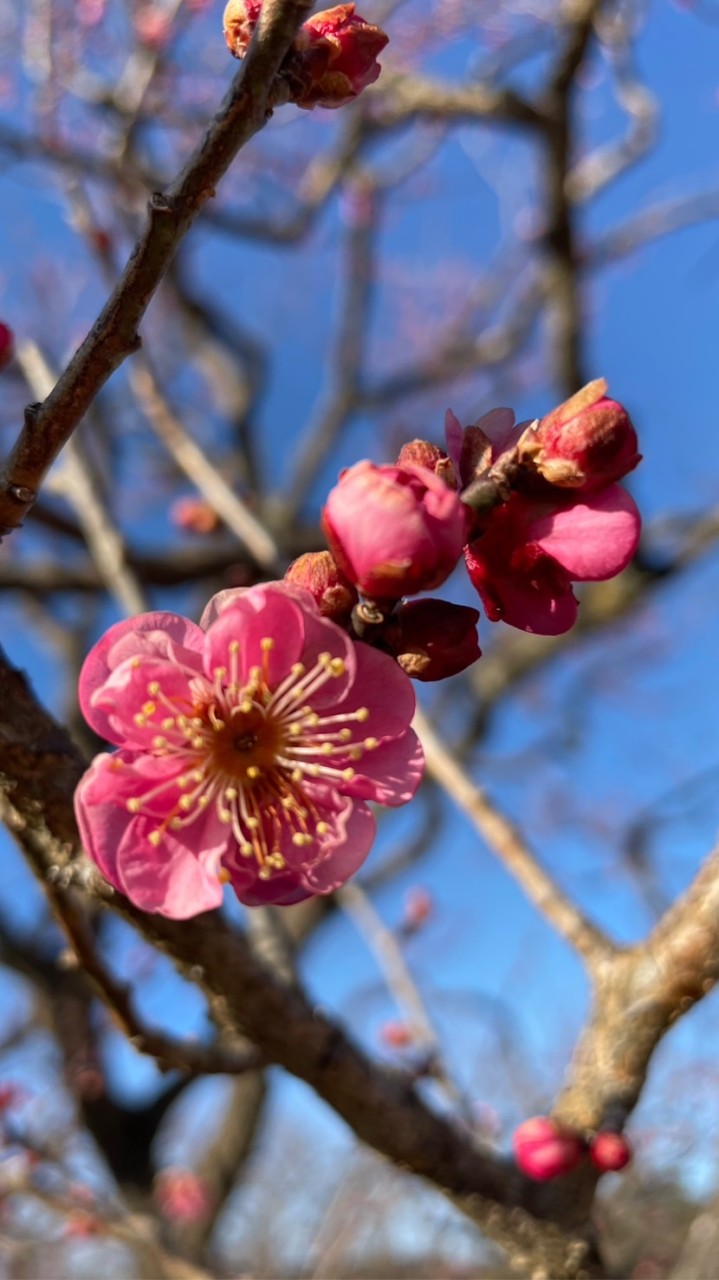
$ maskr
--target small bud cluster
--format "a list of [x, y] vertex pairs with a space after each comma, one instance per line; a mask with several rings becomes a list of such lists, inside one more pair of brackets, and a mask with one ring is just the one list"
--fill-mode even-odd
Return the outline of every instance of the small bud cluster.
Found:
[[[333, 109], [350, 102], [379, 77], [381, 69], [377, 57], [389, 40], [381, 28], [365, 21], [356, 11], [354, 3], [344, 3], [316, 13], [301, 26], [281, 70], [291, 100], [300, 108], [311, 109], [317, 106]], [[262, 0], [229, 0], [224, 13], [223, 23], [226, 42], [233, 56], [240, 59], [245, 56], [261, 12]]]
[[287, 580], [310, 591], [325, 616], [392, 655], [410, 678], [434, 682], [462, 672], [480, 657], [477, 609], [436, 598], [409, 599], [442, 586], [462, 558], [488, 618], [539, 634], [558, 634], [572, 627], [579, 610], [573, 583], [609, 579], [626, 567], [639, 544], [640, 517], [632, 498], [616, 481], [639, 463], [636, 433], [624, 408], [606, 396], [606, 384], [599, 379], [540, 420], [516, 425], [511, 409], [494, 409], [467, 428], [449, 411], [446, 420], [446, 450], [419, 438], [404, 444], [394, 465], [379, 465], [364, 459], [344, 471], [326, 501], [321, 521], [330, 551], [302, 556], [288, 571]]
[[548, 1181], [567, 1174], [578, 1168], [588, 1158], [599, 1172], [620, 1171], [630, 1162], [632, 1155], [631, 1147], [623, 1135], [609, 1130], [600, 1131], [588, 1139], [568, 1126], [560, 1124], [548, 1117], [541, 1116], [529, 1119], [519, 1126], [513, 1136], [513, 1148], [517, 1165], [524, 1174], [536, 1181]]

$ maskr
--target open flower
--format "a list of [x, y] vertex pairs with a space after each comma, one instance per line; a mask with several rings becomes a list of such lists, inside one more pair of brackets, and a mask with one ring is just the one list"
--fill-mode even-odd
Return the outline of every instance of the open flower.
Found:
[[372, 846], [375, 824], [366, 800], [394, 806], [412, 798], [424, 769], [421, 748], [409, 725], [415, 701], [411, 683], [390, 657], [351, 640], [336, 624], [322, 617], [312, 597], [302, 589], [277, 583], [220, 593], [210, 603], [199, 626], [172, 613], [152, 612], [114, 625], [90, 652], [81, 672], [79, 693], [83, 711], [92, 728], [122, 750], [97, 757], [77, 788], [75, 804], [83, 844], [108, 880], [142, 909], [182, 919], [220, 905], [223, 882], [230, 881], [242, 903], [289, 903], [332, 891], [358, 869]]
[[466, 547], [465, 556], [469, 577], [481, 597], [489, 620], [502, 620], [519, 629], [539, 634], [554, 635], [570, 630], [576, 618], [578, 605], [572, 589], [572, 581], [600, 581], [613, 577], [626, 567], [637, 548], [640, 531], [640, 515], [632, 498], [620, 485], [611, 485], [597, 493], [583, 495], [582, 500], [542, 500], [518, 494], [494, 511], [485, 533]]

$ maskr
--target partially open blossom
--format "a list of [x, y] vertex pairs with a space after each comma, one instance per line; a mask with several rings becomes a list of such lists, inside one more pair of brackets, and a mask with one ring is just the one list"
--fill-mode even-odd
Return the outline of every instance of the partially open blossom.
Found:
[[323, 551], [305, 553], [291, 564], [285, 574], [285, 581], [309, 591], [319, 607], [321, 615], [341, 625], [346, 624], [358, 599], [357, 591], [341, 572], [330, 552]]
[[411, 683], [390, 657], [351, 640], [337, 625], [323, 618], [309, 593], [281, 582], [251, 588], [223, 591], [211, 601], [199, 626], [170, 612], [149, 613], [115, 624], [89, 653], [80, 675], [79, 694], [83, 713], [96, 732], [122, 749], [96, 758], [75, 792], [76, 811], [83, 844], [106, 878], [140, 908], [180, 919], [219, 906], [226, 880], [245, 904], [290, 903], [334, 890], [358, 869], [371, 847], [376, 823], [365, 801], [395, 806], [412, 798], [424, 769], [421, 748], [409, 725], [416, 704]]
[[309, 108], [316, 106], [337, 108], [351, 101], [378, 79], [381, 71], [377, 58], [388, 42], [388, 36], [381, 28], [364, 20], [355, 10], [355, 3], [343, 3], [315, 14], [301, 26], [294, 44], [301, 75], [305, 82], [300, 91], [292, 96], [298, 107]]
[[630, 495], [617, 484], [585, 496], [580, 500], [537, 500], [518, 493], [492, 512], [486, 531], [466, 548], [465, 556], [468, 573], [483, 602], [489, 620], [501, 620], [528, 632], [551, 635], [569, 631], [576, 618], [578, 604], [572, 589], [572, 581], [601, 581], [615, 576], [629, 563], [638, 545], [641, 523], [639, 513]]
[[162, 1215], [170, 1221], [178, 1223], [192, 1223], [207, 1217], [212, 1208], [212, 1202], [207, 1185], [194, 1171], [180, 1167], [170, 1166], [160, 1171], [154, 1179], [153, 1192], [154, 1198]]
[[591, 1142], [589, 1150], [590, 1159], [597, 1169], [603, 1172], [621, 1170], [629, 1163], [632, 1157], [632, 1151], [630, 1145], [624, 1136], [610, 1131], [600, 1131]]
[[519, 446], [520, 457], [527, 461], [551, 484], [564, 488], [578, 489], [588, 492], [603, 488], [620, 479], [636, 467], [641, 459], [636, 432], [624, 407], [606, 396], [606, 383], [599, 379], [589, 384], [526, 431]]
[[572, 1130], [559, 1125], [548, 1117], [535, 1117], [526, 1121], [518, 1127], [513, 1136], [513, 1146], [516, 1162], [521, 1171], [534, 1180], [546, 1181], [570, 1172], [578, 1166], [584, 1158], [586, 1149], [582, 1138]]
[[400, 666], [412, 678], [426, 682], [444, 679], [457, 674], [473, 664], [481, 655], [477, 632], [479, 612], [475, 609], [432, 598], [405, 602], [395, 612], [388, 635], [390, 646]]
[[6, 367], [10, 362], [13, 356], [14, 350], [14, 335], [12, 330], [4, 323], [0, 322], [0, 371]]
[[374, 599], [398, 599], [402, 596], [436, 588], [449, 576], [461, 555], [467, 534], [469, 514], [457, 495], [435, 474], [423, 467], [378, 466], [368, 461], [361, 461], [342, 473], [338, 485], [330, 492], [322, 516], [322, 525], [331, 550], [341, 570], [366, 595]]
[[[282, 69], [282, 73], [289, 88], [291, 100], [299, 107], [309, 109], [314, 107], [337, 108], [351, 101], [379, 77], [381, 70], [376, 58], [389, 41], [386, 33], [376, 25], [367, 22], [356, 12], [354, 3], [344, 3], [316, 13], [300, 27]], [[224, 12], [223, 27], [226, 42], [234, 57], [241, 58], [245, 55], [261, 12], [261, 0], [229, 0]]]

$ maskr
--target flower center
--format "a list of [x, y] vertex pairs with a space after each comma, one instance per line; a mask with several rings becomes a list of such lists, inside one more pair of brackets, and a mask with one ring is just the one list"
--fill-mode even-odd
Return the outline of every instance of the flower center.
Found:
[[167, 831], [176, 831], [196, 821], [209, 805], [214, 805], [219, 820], [230, 827], [233, 836], [223, 861], [231, 866], [237, 857], [255, 859], [259, 878], [266, 880], [286, 868], [290, 848], [314, 850], [301, 858], [310, 864], [322, 858], [331, 826], [319, 810], [308, 783], [328, 783], [335, 788], [355, 777], [352, 762], [379, 745], [377, 739], [358, 737], [370, 714], [366, 707], [334, 714], [321, 714], [313, 709], [312, 697], [329, 682], [347, 674], [343, 660], [322, 652], [311, 669], [297, 662], [273, 690], [269, 683], [269, 655], [274, 643], [269, 636], [261, 641], [264, 665], [252, 668], [244, 686], [238, 680], [239, 641], [229, 645], [229, 666], [213, 669], [212, 678], [192, 675], [182, 708], [163, 692], [158, 680], [147, 686], [148, 701], [135, 719], [140, 727], [154, 722], [164, 731], [152, 739], [152, 754], [177, 764], [166, 781], [127, 802], [130, 812], [139, 813], [160, 796], [168, 796], [168, 813], [147, 838], [155, 846], [160, 845]]

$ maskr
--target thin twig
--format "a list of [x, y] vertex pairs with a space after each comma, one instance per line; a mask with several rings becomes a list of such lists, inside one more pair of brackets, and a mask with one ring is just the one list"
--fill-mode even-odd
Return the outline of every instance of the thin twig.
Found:
[[102, 313], [49, 396], [41, 403], [30, 406], [19, 439], [0, 470], [0, 532], [16, 529], [35, 500], [45, 474], [108, 378], [139, 345], [138, 327], [157, 288], [182, 239], [217, 186], [241, 147], [265, 124], [274, 105], [287, 100], [288, 88], [275, 78], [299, 24], [311, 7], [310, 0], [270, 0], [264, 5], [255, 36], [224, 101], [182, 173], [165, 192], [156, 193], [150, 198], [145, 229]]
[[515, 826], [489, 799], [481, 788], [471, 780], [436, 733], [423, 713], [417, 710], [414, 724], [424, 748], [428, 771], [467, 815], [479, 833], [520, 885], [527, 896], [554, 926], [558, 933], [574, 946], [592, 971], [615, 950], [608, 938], [586, 918], [540, 865]]
[[388, 988], [400, 1010], [404, 1013], [418, 1049], [426, 1052], [429, 1062], [429, 1073], [452, 1103], [458, 1106], [470, 1124], [474, 1120], [467, 1101], [452, 1079], [444, 1061], [440, 1038], [408, 966], [397, 938], [384, 924], [368, 896], [359, 885], [347, 883], [336, 894], [340, 904], [349, 916], [373, 953], [382, 971]]
[[[108, 591], [116, 600], [122, 612], [129, 617], [148, 608], [144, 594], [137, 578], [129, 564], [124, 539], [111, 517], [94, 477], [75, 440], [68, 441], [62, 465], [52, 477], [52, 489], [66, 498], [74, 509], [99, 576]], [[49, 395], [55, 383], [55, 378], [46, 359], [35, 343], [28, 341], [18, 346], [16, 357], [24, 376], [34, 395], [41, 399]]]
[[162, 394], [148, 361], [142, 355], [134, 363], [130, 373], [130, 383], [150, 425], [184, 474], [191, 480], [201, 494], [248, 550], [256, 563], [266, 570], [276, 572], [280, 556], [279, 548], [260, 520], [250, 511], [172, 411], [166, 399]]

